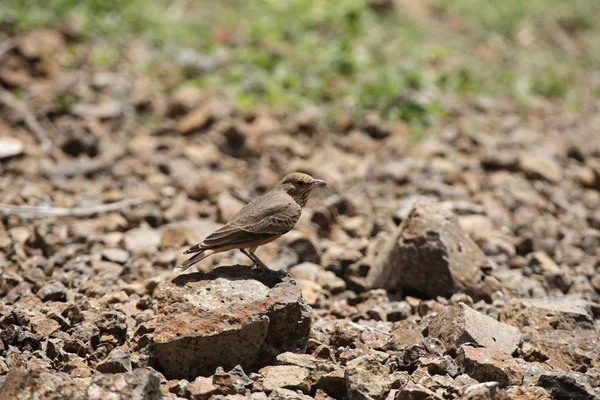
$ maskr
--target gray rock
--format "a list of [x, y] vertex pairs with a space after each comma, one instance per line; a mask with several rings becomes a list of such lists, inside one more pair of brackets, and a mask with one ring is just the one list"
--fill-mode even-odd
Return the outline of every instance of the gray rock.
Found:
[[461, 229], [455, 216], [447, 210], [432, 204], [415, 204], [410, 213], [397, 230], [382, 247], [367, 276], [367, 284], [372, 287], [378, 287], [390, 290], [401, 290], [418, 293], [430, 297], [442, 296], [449, 297], [458, 292], [464, 292], [476, 299], [489, 299], [492, 293], [500, 287], [498, 280], [484, 273], [491, 268], [488, 260], [481, 250]]
[[185, 378], [191, 381], [200, 374], [210, 375], [217, 367], [232, 368], [239, 363], [246, 370], [262, 366], [274, 360], [276, 355], [287, 351], [302, 352], [306, 349], [310, 327], [310, 308], [302, 299], [300, 289], [289, 276], [283, 278], [277, 273], [260, 275], [246, 266], [220, 267], [207, 274], [189, 274], [180, 276], [158, 288], [158, 319], [154, 337], [159, 362], [167, 378]]
[[553, 399], [570, 399], [593, 400], [598, 398], [597, 394], [589, 384], [583, 374], [575, 372], [564, 373], [558, 372], [551, 373], [546, 373], [541, 375], [537, 384], [545, 389], [551, 394]]
[[65, 301], [66, 299], [67, 289], [63, 283], [59, 281], [52, 281], [47, 284], [40, 289], [37, 294], [43, 302], [49, 301]]
[[496, 348], [477, 348], [465, 345], [460, 347], [457, 353], [456, 362], [463, 372], [480, 382], [498, 382], [503, 387], [510, 385], [520, 385], [523, 381], [523, 373], [519, 365], [511, 356]]
[[126, 336], [127, 331], [126, 318], [124, 314], [118, 311], [108, 311], [101, 314], [98, 318], [95, 323], [98, 328], [101, 332], [108, 333], [120, 337]]
[[112, 373], [131, 372], [132, 370], [131, 359], [129, 351], [127, 347], [119, 348], [117, 347], [110, 352], [106, 358], [96, 365], [96, 369], [101, 372], [106, 373]]
[[521, 340], [521, 334], [517, 328], [507, 324], [502, 323], [490, 317], [480, 313], [467, 306], [463, 302], [449, 307], [443, 312], [434, 317], [429, 324], [427, 330], [428, 336], [436, 338], [442, 341], [448, 349], [452, 349], [456, 350], [461, 344], [471, 343], [490, 348], [498, 348], [508, 354], [512, 354], [517, 348]]
[[123, 249], [115, 248], [108, 248], [101, 251], [103, 252], [101, 254], [103, 260], [111, 261], [120, 264], [125, 264], [129, 257], [129, 253]]

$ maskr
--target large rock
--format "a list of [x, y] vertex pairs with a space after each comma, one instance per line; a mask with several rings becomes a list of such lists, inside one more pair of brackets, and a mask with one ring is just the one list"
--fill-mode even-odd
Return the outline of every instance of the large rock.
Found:
[[99, 400], [103, 399], [120, 400], [158, 400], [163, 398], [160, 390], [160, 379], [157, 375], [146, 369], [138, 369], [134, 371], [120, 374], [96, 374], [89, 380], [74, 380], [65, 373], [55, 373], [33, 370], [13, 369], [7, 377], [5, 383], [0, 389], [0, 399], [25, 400], [35, 399], [54, 400], [64, 399], [77, 400]]
[[509, 385], [519, 385], [523, 382], [524, 374], [516, 361], [509, 355], [498, 349], [490, 348], [477, 348], [465, 345], [458, 350], [456, 361], [462, 371], [480, 382], [489, 382], [494, 381], [499, 382], [501, 386], [505, 387]]
[[445, 311], [439, 314], [432, 319], [428, 327], [428, 336], [436, 338], [443, 342], [447, 348], [456, 350], [461, 345], [467, 343], [473, 343], [483, 347], [496, 348], [500, 349], [508, 354], [512, 354], [517, 348], [521, 340], [521, 334], [516, 327], [502, 323], [471, 308], [463, 303], [448, 307]]
[[245, 370], [254, 369], [274, 360], [276, 355], [286, 351], [304, 352], [307, 345], [311, 319], [311, 309], [302, 298], [300, 289], [290, 277], [275, 273], [262, 275], [245, 266], [220, 267], [207, 274], [198, 273], [182, 275], [160, 286], [158, 296], [158, 319], [154, 337], [158, 359], [166, 377], [192, 380], [199, 375], [211, 375], [219, 365], [228, 370], [239, 363]]
[[449, 297], [456, 292], [464, 292], [477, 299], [483, 298], [488, 299], [492, 293], [500, 288], [499, 281], [483, 272], [490, 269], [489, 261], [479, 247], [462, 231], [456, 218], [452, 213], [433, 204], [415, 204], [410, 213], [397, 230], [388, 240], [380, 251], [367, 277], [367, 284], [373, 287], [379, 287], [391, 290], [400, 290], [434, 298], [438, 296]]

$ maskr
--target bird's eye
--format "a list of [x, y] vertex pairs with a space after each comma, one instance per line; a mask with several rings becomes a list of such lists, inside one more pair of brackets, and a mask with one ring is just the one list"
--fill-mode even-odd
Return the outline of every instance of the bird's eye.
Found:
[[298, 183], [298, 184], [302, 186], [303, 186], [307, 183], [304, 181], [300, 180], [296, 182]]

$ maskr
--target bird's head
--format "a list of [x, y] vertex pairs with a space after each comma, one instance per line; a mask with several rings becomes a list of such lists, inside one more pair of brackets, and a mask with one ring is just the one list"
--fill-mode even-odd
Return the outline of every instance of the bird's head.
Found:
[[280, 181], [276, 187], [276, 190], [282, 190], [288, 194], [301, 206], [305, 206], [309, 194], [314, 188], [328, 185], [325, 181], [314, 178], [307, 174], [295, 172], [297, 173], [291, 173], [287, 175]]

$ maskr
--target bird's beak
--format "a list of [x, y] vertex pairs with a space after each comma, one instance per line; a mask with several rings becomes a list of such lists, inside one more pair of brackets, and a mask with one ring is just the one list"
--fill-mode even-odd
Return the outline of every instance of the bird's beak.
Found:
[[327, 182], [318, 179], [314, 179], [313, 184], [314, 187], [319, 187], [326, 186], [327, 184]]

